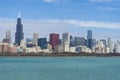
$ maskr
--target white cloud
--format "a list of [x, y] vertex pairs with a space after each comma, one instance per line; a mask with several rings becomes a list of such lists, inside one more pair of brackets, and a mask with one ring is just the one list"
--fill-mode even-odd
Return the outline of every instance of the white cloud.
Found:
[[120, 28], [120, 23], [109, 23], [105, 22], [93, 21], [85, 21], [71, 20], [64, 20], [64, 22], [70, 24], [81, 27], [92, 27], [105, 28]]
[[89, 0], [92, 2], [111, 2], [116, 0]]
[[[45, 20], [47, 19], [34, 20], [30, 19], [24, 19], [22, 22], [22, 23], [24, 27], [25, 38], [28, 37], [32, 37], [33, 33], [35, 32], [39, 33], [40, 37], [47, 36], [48, 38], [49, 34], [50, 33], [54, 32], [59, 33], [68, 32], [72, 32], [72, 35], [77, 30], [82, 27], [87, 28], [96, 28], [100, 29], [101, 28], [116, 29], [120, 29], [120, 23], [103, 22], [95, 21], [87, 21], [73, 20], [69, 20], [49, 19]], [[6, 19], [0, 18], [0, 39], [3, 39], [5, 35], [5, 30], [9, 30], [8, 29], [12, 31], [12, 35], [13, 37], [16, 35], [14, 35], [16, 28], [16, 19]]]
[[55, 3], [59, 1], [60, 0], [43, 0], [44, 2], [51, 3]]
[[[49, 29], [50, 25], [49, 27], [50, 23], [51, 25], [55, 25], [51, 27], [53, 27], [60, 26], [63, 27], [61, 25], [68, 25], [80, 27], [91, 27], [95, 28], [93, 27], [97, 28], [95, 27], [102, 28], [120, 28], [120, 23], [118, 22], [111, 22], [97, 21], [89, 21], [75, 20], [69, 20], [65, 19], [67, 20], [53, 19], [42, 19], [38, 20], [28, 19], [24, 19], [23, 21], [24, 27], [25, 25], [29, 27], [35, 27], [33, 26], [38, 27], [40, 27], [42, 25], [47, 25], [43, 27], [48, 27]], [[4, 27], [2, 26], [7, 27], [7, 26], [10, 27], [14, 27], [16, 24], [16, 19], [6, 19], [0, 18], [0, 27]]]
[[50, 26], [46, 24], [49, 24], [56, 25], [51, 27], [60, 26], [61, 26], [60, 28], [61, 28], [63, 27], [60, 25], [69, 25], [79, 27], [86, 27], [99, 28], [120, 28], [120, 23], [114, 22], [106, 22], [102, 21], [104, 22], [100, 21], [88, 21], [74, 20], [64, 20], [54, 19], [50, 19], [44, 20], [46, 19], [43, 19], [39, 20], [27, 20], [23, 23], [27, 24], [26, 23], [33, 25], [33, 24], [36, 25], [34, 24], [42, 25], [40, 24], [45, 24], [49, 27]]
[[104, 10], [108, 10], [119, 11], [120, 9], [119, 8], [111, 7], [99, 7], [98, 9]]
[[47, 3], [51, 3], [55, 5], [64, 6], [66, 5], [66, 0], [42, 0]]

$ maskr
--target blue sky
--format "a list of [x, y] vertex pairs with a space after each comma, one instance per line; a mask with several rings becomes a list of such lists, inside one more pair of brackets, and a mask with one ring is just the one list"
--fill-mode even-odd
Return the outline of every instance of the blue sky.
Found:
[[39, 36], [42, 37], [48, 37], [50, 32], [51, 33], [54, 32], [58, 33], [69, 32], [74, 36], [82, 36], [86, 37], [86, 31], [89, 29], [93, 30], [93, 34], [94, 38], [98, 38], [96, 39], [111, 37], [115, 40], [120, 40], [120, 4], [120, 0], [1, 0], [0, 3], [0, 35], [3, 34], [0, 37], [0, 39], [4, 38], [6, 29], [7, 30], [10, 29], [12, 34], [13, 40], [14, 42], [14, 36], [16, 25], [16, 19], [19, 11], [20, 12], [21, 12], [23, 20], [23, 24], [24, 28], [25, 38], [28, 37], [32, 37], [32, 34], [35, 32], [39, 33]]

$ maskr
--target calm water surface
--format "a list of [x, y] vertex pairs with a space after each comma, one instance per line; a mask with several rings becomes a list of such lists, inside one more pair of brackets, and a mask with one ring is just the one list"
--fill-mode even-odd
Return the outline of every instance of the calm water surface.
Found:
[[4, 57], [0, 57], [0, 80], [120, 80], [120, 58], [118, 57], [108, 57], [110, 58], [104, 57], [68, 57]]

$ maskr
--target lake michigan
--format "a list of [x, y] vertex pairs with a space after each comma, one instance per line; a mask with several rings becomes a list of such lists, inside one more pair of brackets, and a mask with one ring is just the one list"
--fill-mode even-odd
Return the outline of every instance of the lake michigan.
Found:
[[120, 57], [0, 57], [0, 80], [120, 80]]

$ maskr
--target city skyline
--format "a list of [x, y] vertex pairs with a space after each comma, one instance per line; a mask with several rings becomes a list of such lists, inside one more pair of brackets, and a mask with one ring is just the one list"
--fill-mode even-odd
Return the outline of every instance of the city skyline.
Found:
[[8, 29], [8, 31], [6, 31], [6, 35], [2, 42], [0, 42], [0, 52], [5, 52], [22, 53], [38, 53], [42, 52], [46, 53], [59, 52], [57, 53], [66, 52], [72, 52], [76, 53], [80, 52], [89, 53], [119, 53], [120, 51], [120, 42], [118, 39], [115, 43], [110, 36], [107, 40], [102, 38], [100, 39], [93, 38], [93, 34], [92, 30], [87, 30], [87, 38], [83, 37], [75, 37], [71, 34], [68, 32], [66, 32], [62, 33], [62, 38], [60, 38], [58, 33], [50, 33], [49, 35], [49, 39], [46, 37], [45, 36], [41, 38], [38, 33], [33, 33], [33, 38], [26, 38], [26, 42], [25, 44], [24, 35], [24, 29], [22, 24], [22, 20], [21, 13], [18, 14], [18, 15], [16, 27], [15, 39], [15, 43], [14, 40], [12, 43], [11, 33]]
[[4, 33], [4, 35], [6, 30], [10, 30], [12, 35], [12, 39], [14, 40], [15, 34], [14, 36], [16, 25], [16, 19], [18, 12], [21, 12], [23, 20], [24, 29], [25, 39], [30, 37], [31, 38], [33, 34], [34, 33], [38, 33], [40, 37], [46, 36], [48, 39], [49, 35], [47, 34], [52, 33], [57, 33], [61, 34], [65, 32], [68, 32], [74, 36], [79, 37], [87, 37], [86, 32], [88, 30], [92, 30], [93, 32], [93, 38], [102, 39], [100, 38], [106, 39], [109, 37], [110, 37], [115, 40], [119, 40], [120, 36], [119, 37], [120, 31], [120, 21], [119, 14], [120, 10], [119, 8], [120, 6], [118, 5], [120, 2], [119, 0], [87, 0], [81, 1], [83, 0], [78, 1], [68, 0], [65, 1], [61, 0], [23, 0], [19, 1], [13, 0], [5, 0], [0, 2], [0, 24], [1, 30], [0, 34], [3, 34], [0, 36], [0, 40], [2, 40], [4, 37], [3, 33]]

